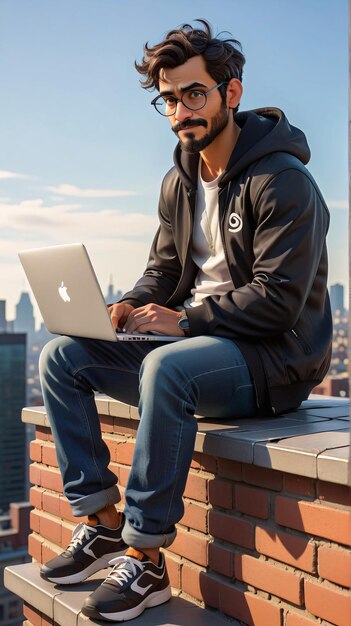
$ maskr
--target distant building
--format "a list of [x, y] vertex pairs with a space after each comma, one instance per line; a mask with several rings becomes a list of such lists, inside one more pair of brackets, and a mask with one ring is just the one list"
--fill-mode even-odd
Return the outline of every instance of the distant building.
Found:
[[0, 332], [3, 333], [7, 331], [6, 311], [6, 301], [4, 300], [0, 300]]
[[105, 298], [106, 303], [109, 304], [114, 303], [120, 300], [123, 294], [122, 291], [118, 290], [115, 291], [115, 289], [113, 283], [113, 278], [114, 277], [110, 276], [110, 282], [108, 286], [108, 290], [106, 295]]
[[330, 286], [329, 292], [330, 294], [330, 298], [332, 314], [334, 315], [337, 310], [344, 311], [344, 285], [337, 283]]
[[26, 453], [26, 435], [25, 426], [21, 420], [21, 411], [26, 401], [26, 334], [19, 334], [0, 333], [0, 340], [0, 474], [0, 512], [7, 513], [10, 503], [25, 500]]
[[35, 320], [33, 312], [33, 306], [31, 302], [29, 294], [26, 292], [21, 292], [20, 299], [16, 306], [16, 316], [14, 322], [14, 331], [17, 333], [26, 333], [28, 338], [28, 343], [32, 343], [34, 338], [35, 330]]
[[313, 389], [313, 394], [319, 394], [328, 396], [341, 397], [349, 397], [349, 381], [347, 373], [335, 376], [329, 375], [328, 374], [318, 386]]

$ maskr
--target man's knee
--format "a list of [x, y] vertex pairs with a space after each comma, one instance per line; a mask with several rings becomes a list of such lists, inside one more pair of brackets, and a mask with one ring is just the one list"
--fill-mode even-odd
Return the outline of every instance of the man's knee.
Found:
[[153, 380], [157, 381], [161, 378], [172, 376], [175, 366], [175, 362], [174, 358], [161, 348], [157, 348], [148, 354], [143, 360], [140, 371], [140, 376], [141, 380]]
[[65, 362], [67, 361], [67, 357], [66, 353], [69, 345], [72, 341], [72, 338], [61, 336], [53, 339], [46, 344], [42, 350], [39, 359], [39, 368], [40, 378], [42, 379], [51, 371], [53, 366], [63, 367]]

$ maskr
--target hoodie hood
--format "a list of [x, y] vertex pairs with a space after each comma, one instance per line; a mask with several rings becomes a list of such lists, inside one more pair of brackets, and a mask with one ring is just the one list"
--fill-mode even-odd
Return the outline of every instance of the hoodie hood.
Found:
[[[297, 157], [305, 166], [310, 158], [310, 150], [304, 133], [296, 127], [290, 125], [283, 111], [276, 108], [262, 108], [235, 114], [235, 121], [241, 129], [240, 135], [230, 158], [228, 164], [219, 181], [219, 187], [224, 186], [252, 163], [274, 152], [285, 152]], [[174, 161], [182, 182], [188, 190], [195, 189], [197, 185], [197, 178], [199, 154], [190, 154], [182, 151], [179, 142], [174, 153]]]

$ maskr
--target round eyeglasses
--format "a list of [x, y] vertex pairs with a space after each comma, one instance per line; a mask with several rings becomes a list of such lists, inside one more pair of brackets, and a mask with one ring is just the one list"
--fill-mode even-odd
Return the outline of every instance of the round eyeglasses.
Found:
[[209, 93], [227, 83], [229, 81], [223, 81], [206, 91], [204, 91], [197, 89], [192, 89], [185, 91], [179, 99], [172, 95], [160, 95], [153, 99], [151, 103], [155, 108], [157, 112], [164, 116], [173, 116], [176, 112], [178, 102], [181, 102], [188, 110], [195, 111], [202, 109], [206, 105], [207, 97]]

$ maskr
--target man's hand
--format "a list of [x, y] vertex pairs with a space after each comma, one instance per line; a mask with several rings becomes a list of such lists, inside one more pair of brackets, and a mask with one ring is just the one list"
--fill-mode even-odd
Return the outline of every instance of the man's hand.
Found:
[[131, 312], [134, 311], [134, 307], [129, 304], [121, 302], [108, 306], [108, 311], [110, 315], [113, 326], [116, 331], [119, 328], [124, 328], [128, 318]]
[[127, 332], [136, 332], [140, 333], [155, 332], [165, 335], [176, 336], [184, 336], [184, 332], [178, 327], [178, 321], [181, 314], [178, 312], [153, 303], [140, 307], [134, 309], [130, 312], [126, 321], [124, 327]]

